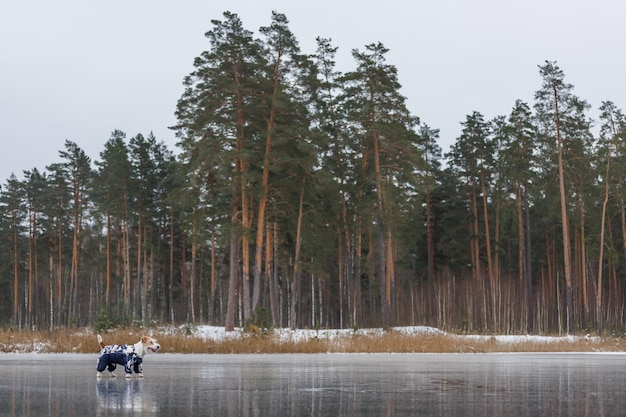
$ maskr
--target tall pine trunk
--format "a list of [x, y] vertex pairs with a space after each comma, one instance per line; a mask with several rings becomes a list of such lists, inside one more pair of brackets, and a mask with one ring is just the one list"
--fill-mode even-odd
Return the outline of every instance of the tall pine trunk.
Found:
[[16, 211], [13, 211], [12, 219], [13, 219], [13, 288], [13, 323], [19, 327], [20, 320], [19, 319], [19, 270], [18, 239], [17, 216]]
[[601, 216], [599, 254], [596, 295], [596, 324], [598, 332], [603, 332], [602, 301], [602, 285], [604, 263], [603, 258], [606, 217], [609, 195], [609, 180], [611, 157], [611, 150], [609, 145], [607, 153], [607, 160], [605, 178], [604, 180], [605, 184], [605, 190]]
[[234, 331], [234, 324], [237, 294], [237, 234], [234, 225], [231, 230], [230, 239], [230, 259], [228, 295], [226, 318], [225, 319], [225, 331]]
[[277, 234], [278, 232], [276, 223], [271, 223], [271, 226], [266, 234], [266, 248], [265, 273], [268, 280], [270, 308], [273, 326], [281, 326], [280, 315], [280, 310], [279, 289], [277, 279], [278, 279], [277, 275], [274, 271], [276, 267], [272, 268], [272, 266], [277, 264], [275, 257], [278, 239]]
[[427, 259], [428, 277], [430, 285], [434, 284], [435, 278], [435, 251], [434, 242], [433, 219], [431, 196], [431, 190], [427, 188], [426, 193], [426, 199], [425, 203], [426, 213], [426, 221], [427, 243]]
[[[269, 115], [267, 122], [267, 131], [263, 161], [262, 184], [261, 196], [259, 202], [257, 221], [257, 231], [255, 245], [254, 284], [252, 302], [252, 310], [255, 310], [260, 300], [261, 279], [263, 246], [265, 227], [265, 212], [269, 197], [269, 173], [270, 167], [272, 142], [275, 128], [275, 121], [277, 108], [279, 81], [279, 73], [281, 56], [279, 52], [274, 68], [272, 92]], [[244, 310], [246, 300], [244, 295]]]
[[293, 330], [297, 328], [298, 322], [296, 307], [299, 301], [299, 290], [301, 285], [300, 278], [299, 264], [300, 264], [301, 241], [302, 239], [301, 234], [303, 214], [304, 188], [304, 182], [303, 180], [301, 191], [298, 213], [298, 217], [296, 229], [296, 236], [294, 260], [294, 265], [292, 285], [291, 305], [290, 326]]
[[566, 318], [566, 328], [569, 335], [574, 332], [573, 298], [571, 256], [569, 224], [567, 209], [567, 203], [564, 177], [563, 156], [563, 142], [561, 134], [558, 93], [556, 87], [553, 87], [554, 98], [555, 102], [555, 118], [557, 137], [557, 147], [558, 169], [560, 198], [563, 248], [564, 271], [566, 282], [565, 296]]
[[110, 306], [110, 297], [111, 275], [111, 217], [110, 212], [111, 211], [107, 210], [106, 215], [107, 226], [106, 247], [106, 263], [105, 302], [106, 309], [108, 314], [110, 314], [109, 310]]
[[[498, 296], [493, 267], [491, 247], [490, 231], [486, 187], [483, 170], [480, 175], [483, 209], [483, 216], [485, 232], [485, 237], [487, 257], [487, 270], [490, 287], [491, 309], [491, 316], [494, 320], [496, 315], [495, 307], [495, 303]], [[486, 302], [483, 308], [487, 310], [487, 306]], [[485, 326], [488, 323], [485, 316]]]
[[526, 230], [524, 242], [525, 248], [525, 256], [524, 275], [526, 295], [527, 305], [527, 331], [530, 335], [533, 332], [535, 316], [532, 289], [532, 274], [531, 251], [531, 238], [530, 215], [529, 200], [527, 187], [524, 187], [524, 203], [525, 225], [525, 230]]
[[[244, 315], [248, 320], [251, 314], [250, 299], [250, 249], [249, 234], [251, 231], [251, 222], [249, 208], [249, 200], [247, 188], [247, 163], [243, 157], [245, 133], [245, 118], [243, 108], [243, 93], [240, 87], [235, 90], [236, 114], [236, 144], [237, 156], [235, 160], [235, 175], [239, 175], [239, 185], [241, 192], [241, 221], [243, 230], [242, 235], [242, 286], [244, 310]], [[240, 86], [241, 83], [239, 71], [239, 67], [237, 61], [233, 61], [232, 68], [235, 85]]]
[[385, 209], [384, 204], [386, 204], [384, 195], [380, 159], [379, 139], [375, 124], [375, 116], [372, 114], [373, 140], [373, 145], [374, 167], [376, 186], [377, 206], [377, 231], [379, 266], [378, 264], [379, 278], [381, 285], [381, 298], [382, 320], [383, 327], [389, 327], [391, 324], [391, 275], [392, 271], [389, 271], [388, 264], [387, 232], [386, 227], [388, 227], [385, 217]]

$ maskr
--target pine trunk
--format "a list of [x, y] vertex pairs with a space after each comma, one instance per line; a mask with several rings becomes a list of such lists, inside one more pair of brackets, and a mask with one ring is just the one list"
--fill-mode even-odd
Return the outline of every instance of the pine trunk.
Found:
[[231, 230], [230, 241], [230, 261], [228, 294], [227, 309], [225, 321], [225, 331], [234, 331], [234, 325], [237, 294], [237, 236], [234, 226]]
[[565, 296], [566, 316], [566, 327], [568, 334], [573, 333], [574, 329], [573, 299], [572, 276], [571, 258], [570, 237], [565, 185], [564, 176], [565, 178], [563, 163], [563, 144], [560, 131], [560, 120], [558, 107], [559, 103], [557, 90], [555, 86], [554, 94], [556, 113], [557, 149], [559, 183], [561, 210], [562, 236], [563, 242], [564, 271], [566, 282]]
[[297, 225], [296, 228], [296, 243], [294, 258], [294, 266], [292, 286], [291, 309], [290, 319], [291, 321], [290, 326], [292, 329], [296, 329], [298, 324], [298, 320], [296, 308], [298, 301], [299, 303], [300, 277], [299, 265], [300, 263], [301, 239], [302, 239], [301, 234], [303, 215], [304, 195], [304, 182], [303, 180], [299, 204]]
[[256, 309], [260, 299], [262, 260], [263, 246], [265, 227], [265, 213], [269, 195], [269, 181], [270, 159], [277, 107], [280, 67], [280, 53], [274, 67], [274, 72], [272, 96], [269, 115], [267, 122], [267, 130], [263, 162], [262, 183], [262, 191], [258, 209], [257, 226], [254, 273], [254, 284], [252, 304], [252, 310]]
[[603, 254], [604, 246], [606, 215], [609, 197], [609, 179], [611, 156], [610, 145], [607, 154], [607, 163], [604, 183], [605, 181], [605, 190], [603, 203], [602, 207], [601, 222], [598, 269], [596, 291], [596, 324], [598, 332], [602, 333], [603, 329], [602, 306], [602, 291], [603, 285], [602, 281], [603, 277], [604, 259]]

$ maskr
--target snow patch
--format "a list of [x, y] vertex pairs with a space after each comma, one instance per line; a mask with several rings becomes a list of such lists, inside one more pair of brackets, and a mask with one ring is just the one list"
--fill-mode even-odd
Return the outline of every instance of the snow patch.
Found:
[[[436, 328], [427, 326], [403, 326], [390, 328], [391, 331], [410, 336], [427, 335], [441, 335], [470, 340], [483, 341], [493, 340], [500, 343], [511, 344], [530, 342], [541, 343], [547, 343], [568, 342], [573, 343], [584, 339], [592, 342], [600, 341], [600, 337], [590, 336], [551, 336], [529, 335], [466, 335], [450, 334]], [[317, 339], [332, 340], [358, 335], [375, 337], [385, 335], [385, 330], [378, 328], [350, 329], [301, 329], [277, 328], [268, 331], [281, 342], [300, 342]], [[182, 331], [203, 339], [213, 341], [235, 340], [246, 335], [245, 330], [239, 327], [228, 333], [223, 327], [204, 325], [198, 326], [187, 326], [179, 327], [177, 331]], [[162, 333], [169, 333], [168, 329], [162, 329]]]

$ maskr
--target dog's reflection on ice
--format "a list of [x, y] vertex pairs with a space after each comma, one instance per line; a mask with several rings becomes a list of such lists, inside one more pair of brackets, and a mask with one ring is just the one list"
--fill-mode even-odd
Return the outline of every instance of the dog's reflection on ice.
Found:
[[157, 407], [156, 402], [152, 399], [144, 397], [142, 390], [143, 380], [133, 380], [99, 379], [96, 386], [98, 402], [101, 408], [109, 410], [125, 410], [140, 411], [149, 413], [157, 411]]

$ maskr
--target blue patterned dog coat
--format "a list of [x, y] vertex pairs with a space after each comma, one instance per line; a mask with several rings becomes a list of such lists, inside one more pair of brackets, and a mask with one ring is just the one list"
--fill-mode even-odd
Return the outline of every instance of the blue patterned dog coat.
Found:
[[142, 373], [142, 363], [143, 359], [136, 354], [134, 346], [122, 345], [106, 345], [101, 351], [97, 366], [97, 372], [103, 372], [107, 368], [109, 372], [113, 372], [116, 368], [118, 364], [124, 366], [126, 374], [132, 374], [133, 370], [136, 374]]

